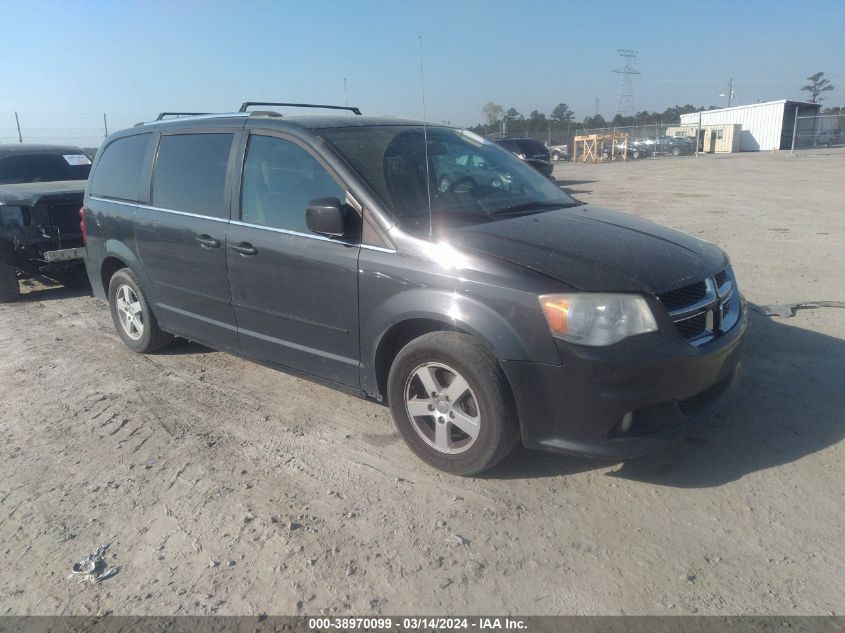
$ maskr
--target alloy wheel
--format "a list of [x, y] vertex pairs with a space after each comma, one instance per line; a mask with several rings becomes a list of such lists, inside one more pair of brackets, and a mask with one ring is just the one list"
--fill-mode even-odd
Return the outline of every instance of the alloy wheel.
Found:
[[119, 323], [127, 336], [131, 339], [137, 341], [143, 336], [144, 330], [143, 312], [140, 301], [135, 292], [128, 284], [123, 284], [118, 287], [116, 294], [116, 306]]
[[481, 424], [481, 417], [477, 399], [467, 381], [454, 369], [442, 363], [430, 362], [421, 365], [411, 372], [404, 389], [406, 411], [417, 434], [430, 446], [441, 453], [458, 454], [469, 450], [477, 440]]

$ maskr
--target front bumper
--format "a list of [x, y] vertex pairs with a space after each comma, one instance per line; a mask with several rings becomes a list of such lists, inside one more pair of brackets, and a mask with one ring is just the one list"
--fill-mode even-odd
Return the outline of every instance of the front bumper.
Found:
[[623, 459], [651, 452], [681, 437], [707, 420], [717, 409], [739, 377], [741, 349], [747, 327], [747, 308], [743, 300], [740, 318], [735, 326], [718, 339], [696, 348], [669, 332], [659, 332], [634, 337], [605, 348], [578, 346], [556, 341], [563, 363], [559, 366], [521, 361], [503, 361], [502, 365], [513, 389], [521, 425], [523, 443], [530, 448], [601, 458]]

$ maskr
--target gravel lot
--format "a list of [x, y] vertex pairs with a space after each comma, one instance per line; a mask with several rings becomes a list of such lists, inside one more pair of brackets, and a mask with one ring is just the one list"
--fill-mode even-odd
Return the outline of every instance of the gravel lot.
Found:
[[[386, 409], [188, 342], [153, 356], [134, 356], [118, 340], [106, 308], [81, 290], [32, 286], [21, 302], [0, 309], [0, 614], [287, 614], [302, 613], [729, 614], [845, 614], [845, 451], [845, 309], [804, 309], [787, 319], [753, 313], [742, 382], [723, 412], [686, 440], [664, 451], [624, 463], [598, 463], [521, 449], [484, 478], [457, 478], [433, 471], [415, 459], [398, 438]], [[747, 300], [758, 305], [845, 300], [845, 153], [810, 156], [764, 153], [555, 167], [562, 184], [583, 200], [649, 217], [716, 243], [729, 252]], [[73, 562], [104, 544], [119, 574], [97, 585], [68, 579]]]

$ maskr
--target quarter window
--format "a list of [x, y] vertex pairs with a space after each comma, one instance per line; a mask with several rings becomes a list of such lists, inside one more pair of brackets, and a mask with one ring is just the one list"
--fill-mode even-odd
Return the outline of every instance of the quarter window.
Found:
[[226, 175], [233, 135], [228, 133], [189, 134], [167, 135], [161, 137], [153, 182], [153, 205], [162, 208], [220, 218], [228, 218], [228, 206], [225, 196]]
[[242, 211], [242, 222], [306, 233], [310, 232], [306, 225], [306, 207], [310, 201], [318, 198], [333, 197], [343, 201], [345, 197], [345, 192], [319, 162], [309, 153], [293, 142], [270, 136], [253, 135], [250, 139], [243, 174]]
[[152, 135], [148, 133], [119, 138], [108, 145], [103, 152], [98, 162], [90, 184], [90, 191], [92, 195], [137, 202], [140, 198], [141, 181], [145, 159]]

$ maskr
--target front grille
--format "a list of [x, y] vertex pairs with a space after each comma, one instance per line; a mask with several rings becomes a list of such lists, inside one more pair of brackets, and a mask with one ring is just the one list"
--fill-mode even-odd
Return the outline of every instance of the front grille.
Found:
[[683, 337], [688, 340], [695, 338], [705, 333], [707, 320], [705, 311], [698, 314], [698, 315], [676, 322], [676, 326]]
[[691, 305], [703, 299], [706, 295], [707, 290], [705, 281], [703, 280], [698, 283], [674, 290], [663, 293], [659, 296], [662, 303], [666, 306], [667, 310], [671, 311]]
[[717, 401], [724, 393], [730, 385], [734, 374], [731, 374], [707, 389], [683, 401], [679, 401], [678, 405], [682, 413], [686, 416], [693, 415], [707, 408]]
[[694, 284], [660, 294], [658, 297], [668, 311], [670, 319], [674, 322], [681, 336], [695, 346], [699, 346], [719, 337], [734, 326], [738, 320], [740, 299], [735, 289], [735, 282], [729, 267], [715, 275]]

